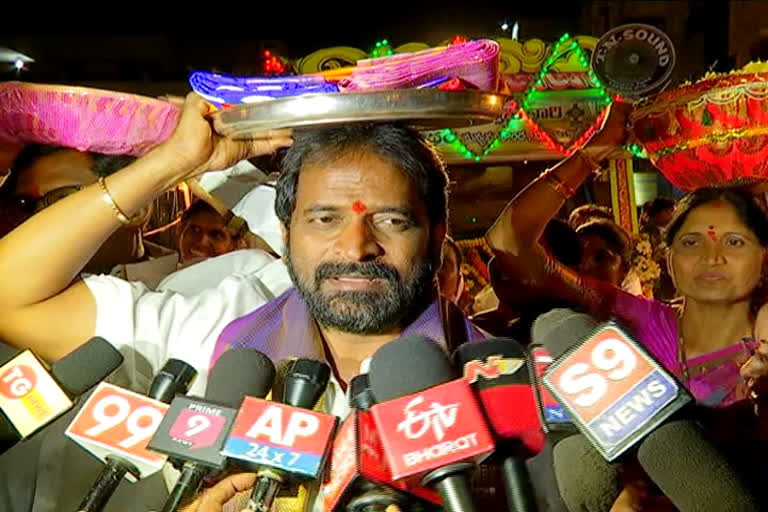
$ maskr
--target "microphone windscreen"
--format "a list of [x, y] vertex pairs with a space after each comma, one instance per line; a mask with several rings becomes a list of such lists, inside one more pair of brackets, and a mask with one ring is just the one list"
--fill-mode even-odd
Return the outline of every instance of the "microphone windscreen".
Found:
[[601, 512], [608, 512], [612, 507], [620, 491], [619, 466], [605, 460], [590, 443], [584, 435], [576, 434], [559, 441], [553, 448], [553, 464], [560, 495], [570, 511]]
[[20, 353], [21, 351], [11, 346], [4, 343], [0, 343], [0, 366], [1, 366]]
[[[490, 357], [496, 356], [504, 361], [505, 373], [491, 379], [487, 378], [481, 373], [477, 373], [477, 388], [482, 389], [503, 384], [530, 384], [530, 378], [526, 364], [526, 353], [522, 346], [512, 338], [489, 338], [481, 341], [462, 344], [454, 353], [454, 358], [457, 368], [463, 371], [466, 378], [467, 364], [474, 362], [486, 363]], [[514, 363], [514, 367], [509, 367]]]
[[238, 409], [245, 395], [263, 399], [270, 392], [275, 374], [275, 366], [267, 356], [255, 349], [233, 349], [225, 352], [217, 361], [210, 373], [206, 394], [206, 399], [222, 405]]
[[586, 339], [597, 326], [598, 322], [588, 315], [568, 309], [554, 309], [539, 316], [535, 321], [532, 327], [532, 341], [544, 346], [553, 358], [557, 358], [582, 340]]
[[283, 403], [283, 398], [285, 383], [285, 379], [292, 370], [297, 360], [297, 357], [290, 357], [282, 360], [277, 366], [277, 367], [272, 390], [271, 400], [275, 402]]
[[314, 408], [328, 385], [331, 371], [329, 365], [324, 362], [305, 358], [299, 358], [295, 362], [285, 379], [282, 399], [282, 403], [308, 409]]
[[121, 365], [123, 361], [123, 357], [117, 349], [104, 339], [99, 337], [95, 337], [90, 340], [51, 365], [51, 374], [68, 394], [75, 397], [80, 396], [103, 380]]
[[490, 424], [498, 436], [504, 439], [521, 441], [528, 450], [523, 456], [528, 456], [539, 451], [544, 441], [544, 435], [542, 430], [526, 361], [526, 353], [522, 346], [511, 338], [490, 338], [486, 340], [462, 344], [455, 353], [454, 358], [458, 367], [463, 369], [464, 376], [477, 392]]
[[733, 468], [711, 442], [704, 435], [700, 428], [694, 422], [683, 420], [669, 422], [659, 427], [644, 439], [638, 451], [638, 459], [643, 469], [681, 512], [708, 510], [715, 510], [725, 512], [747, 512], [759, 510], [756, 500], [743, 483]]
[[369, 379], [372, 392], [377, 402], [383, 402], [421, 391], [458, 378], [457, 374], [446, 354], [440, 346], [424, 337], [406, 337], [391, 342], [379, 348], [372, 357], [369, 374]]
[[370, 386], [369, 375], [366, 373], [362, 373], [352, 378], [349, 382], [348, 390], [350, 407], [359, 411], [366, 411], [375, 404], [375, 399], [373, 396]]
[[147, 396], [161, 402], [170, 404], [177, 394], [186, 395], [192, 383], [197, 375], [196, 369], [184, 361], [172, 358], [167, 361], [155, 377], [152, 382]]

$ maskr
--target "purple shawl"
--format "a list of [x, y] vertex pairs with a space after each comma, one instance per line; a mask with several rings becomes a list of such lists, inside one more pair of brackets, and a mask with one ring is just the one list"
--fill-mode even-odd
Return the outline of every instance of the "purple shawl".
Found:
[[[682, 370], [679, 360], [679, 338], [677, 324], [677, 315], [674, 308], [659, 301], [647, 299], [616, 290], [612, 310], [613, 314], [629, 324], [637, 338], [666, 369], [682, 380]], [[687, 362], [690, 378], [686, 386], [700, 404], [712, 407], [725, 407], [746, 397], [746, 388], [739, 372], [740, 363], [745, 361], [754, 345], [754, 341], [745, 341], [711, 353], [689, 358]]]
[[[306, 304], [294, 288], [293, 288], [280, 296], [268, 302], [252, 312], [233, 321], [227, 325], [218, 338], [210, 364], [211, 368], [225, 351], [231, 348], [255, 348], [277, 362], [288, 357], [301, 357], [325, 360], [322, 347], [316, 342], [313, 320], [308, 311]], [[445, 336], [439, 310], [439, 304], [435, 301], [413, 322], [404, 329], [400, 336], [424, 336], [445, 346]], [[485, 335], [465, 318], [463, 324], [467, 340], [485, 339]]]

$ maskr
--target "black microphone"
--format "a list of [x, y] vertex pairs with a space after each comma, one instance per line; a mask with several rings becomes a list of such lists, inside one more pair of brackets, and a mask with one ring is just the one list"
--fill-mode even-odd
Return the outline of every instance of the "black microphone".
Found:
[[[571, 410], [574, 422], [604, 459], [613, 460], [634, 445], [639, 445], [638, 458], [649, 476], [680, 511], [707, 510], [717, 503], [717, 510], [728, 510], [726, 503], [737, 503], [740, 508], [730, 510], [757, 510], [754, 499], [726, 460], [691, 421], [665, 422], [692, 399], [666, 370], [648, 356], [644, 347], [635, 341], [615, 322], [599, 324], [586, 315], [567, 310], [556, 310], [539, 317], [534, 325], [534, 339], [541, 342], [557, 358], [545, 375], [545, 385]], [[578, 435], [559, 442], [554, 448], [555, 470], [563, 497], [574, 510], [608, 510], [619, 491], [614, 474], [617, 468], [600, 460], [598, 455], [585, 448], [586, 444]], [[718, 482], [719, 503], [708, 493], [691, 493], [681, 479], [709, 483], [714, 477]], [[578, 464], [586, 465], [602, 475], [599, 479], [603, 484], [587, 483], [571, 469]], [[689, 455], [695, 451], [695, 464], [691, 465]], [[592, 501], [591, 509], [584, 503]]]
[[330, 368], [323, 362], [307, 359], [297, 359], [286, 362], [289, 370], [279, 369], [277, 374], [284, 374], [285, 378], [281, 394], [282, 402], [273, 402], [250, 397], [244, 399], [229, 435], [224, 445], [223, 454], [239, 461], [244, 467], [257, 473], [257, 479], [247, 506], [252, 510], [269, 511], [284, 483], [318, 479], [322, 473], [337, 421], [337, 417], [312, 411], [327, 387], [330, 376]]
[[467, 382], [460, 378], [447, 356], [439, 345], [423, 337], [401, 338], [383, 346], [372, 356], [369, 375], [371, 387], [377, 403], [372, 410], [395, 479], [423, 476], [420, 484], [435, 487], [442, 496], [444, 506], [449, 512], [474, 511], [467, 472], [482, 458], [493, 450], [493, 444], [487, 424]]
[[176, 511], [182, 504], [191, 500], [197, 492], [204, 477], [212, 472], [225, 468], [227, 459], [219, 453], [244, 396], [265, 397], [271, 389], [275, 371], [272, 361], [262, 353], [253, 349], [233, 349], [222, 354], [210, 372], [205, 399], [183, 396], [175, 397], [149, 445], [150, 449], [168, 455], [170, 461], [181, 473], [162, 510], [166, 512]]
[[348, 390], [350, 406], [354, 409], [338, 429], [333, 444], [330, 466], [330, 475], [323, 487], [324, 509], [328, 511], [365, 512], [385, 512], [394, 506], [400, 509], [424, 512], [434, 510], [441, 504], [441, 499], [434, 491], [421, 487], [409, 485], [403, 481], [393, 481], [391, 470], [387, 464], [383, 446], [370, 411], [375, 402], [367, 372], [350, 379]]
[[[137, 480], [160, 469], [165, 460], [160, 458], [148, 464], [145, 456], [146, 444], [154, 433], [168, 407], [155, 408], [156, 403], [167, 404], [153, 396], [147, 397], [103, 383], [100, 389], [91, 396], [67, 430], [67, 435], [82, 447], [104, 461], [106, 465], [86, 494], [78, 508], [78, 512], [101, 512], [125, 476], [130, 476]], [[161, 399], [169, 401], [177, 394], [185, 394], [197, 374], [195, 369], [182, 361], [170, 359], [153, 380], [150, 389]], [[114, 433], [121, 429], [127, 430], [128, 437]], [[113, 417], [106, 413], [114, 406], [117, 411]], [[143, 426], [141, 420], [151, 420], [148, 426]]]
[[[326, 388], [330, 378], [330, 368], [326, 363], [309, 359], [298, 359], [291, 362], [282, 387], [281, 402], [287, 405], [304, 409], [313, 410]], [[271, 467], [261, 467], [257, 473], [257, 479], [248, 502], [248, 508], [257, 511], [266, 511], [271, 510], [274, 500], [283, 484], [289, 476], [287, 472]]]
[[483, 341], [462, 344], [455, 353], [454, 358], [464, 375], [475, 391], [497, 438], [502, 444], [497, 443], [497, 455], [502, 459], [502, 471], [509, 512], [534, 512], [536, 508], [533, 491], [525, 460], [539, 451], [543, 442], [543, 436], [529, 377], [525, 351], [516, 341], [510, 338], [491, 338]]
[[730, 465], [694, 422], [685, 420], [676, 420], [664, 424], [649, 434], [639, 447], [637, 457], [642, 467], [664, 493], [681, 512], [709, 510], [728, 512], [746, 512], [763, 510]]
[[6, 345], [1, 345], [0, 360], [4, 360], [0, 369], [0, 407], [5, 415], [0, 423], [1, 436], [6, 439], [26, 438], [36, 433], [67, 411], [74, 405], [72, 401], [86, 392], [108, 376], [122, 364], [123, 357], [112, 345], [102, 338], [95, 337], [51, 365], [49, 369], [29, 351], [19, 351]]

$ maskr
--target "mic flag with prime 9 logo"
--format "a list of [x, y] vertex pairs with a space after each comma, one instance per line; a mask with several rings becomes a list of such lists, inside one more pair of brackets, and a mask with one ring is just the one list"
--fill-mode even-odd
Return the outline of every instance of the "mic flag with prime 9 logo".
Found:
[[582, 342], [556, 360], [547, 370], [543, 379], [544, 385], [566, 409], [570, 417], [606, 460], [612, 461], [657, 427], [663, 421], [691, 400], [688, 394], [674, 378], [646, 353], [644, 349], [616, 324], [609, 322], [600, 325]]
[[469, 384], [463, 379], [457, 379], [420, 392], [378, 404], [371, 408], [392, 473], [394, 480], [420, 475], [434, 468], [470, 459], [480, 459], [494, 450], [493, 440]]

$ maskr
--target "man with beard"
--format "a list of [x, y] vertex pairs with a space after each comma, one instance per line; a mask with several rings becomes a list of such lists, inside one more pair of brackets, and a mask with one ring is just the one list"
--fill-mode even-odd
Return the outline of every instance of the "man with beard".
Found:
[[[236, 141], [216, 135], [205, 118], [206, 106], [200, 97], [189, 95], [179, 125], [171, 139], [124, 169], [51, 205], [0, 240], [0, 337], [50, 360], [59, 359], [95, 335], [107, 339], [128, 356], [120, 371], [124, 384], [143, 390], [168, 357], [186, 360], [201, 372], [189, 393], [203, 394], [209, 367], [221, 352], [233, 346], [256, 347], [276, 361], [290, 356], [326, 359], [335, 370], [325, 403], [331, 413], [346, 415], [345, 382], [358, 373], [361, 362], [380, 346], [402, 335], [421, 333], [441, 343], [445, 339], [433, 290], [433, 280], [445, 231], [447, 179], [440, 160], [418, 133], [396, 125], [352, 125], [303, 133], [287, 152], [277, 187], [276, 212], [283, 225], [287, 249], [285, 261], [295, 288], [276, 298], [271, 293], [287, 287], [282, 261], [265, 260], [263, 267], [247, 276], [231, 276], [214, 289], [192, 297], [151, 292], [141, 285], [106, 276], [91, 276], [71, 283], [102, 242], [133, 215], [170, 186], [204, 172], [231, 167], [235, 162], [293, 144], [290, 132], [278, 131], [256, 141]], [[52, 510], [73, 509], [91, 481], [85, 479], [82, 490], [73, 485], [49, 493], [59, 498]], [[466, 338], [480, 335], [465, 322]], [[60, 498], [75, 495], [74, 503]], [[36, 493], [33, 482], [25, 485]], [[25, 510], [7, 505], [6, 510]], [[26, 268], [37, 269], [31, 277]]]
[[[419, 332], [440, 341], [443, 337], [432, 287], [446, 225], [446, 176], [439, 158], [417, 132], [395, 125], [351, 125], [305, 132], [286, 153], [277, 187], [276, 212], [283, 226], [287, 249], [285, 262], [296, 288], [272, 301], [269, 293], [253, 293], [247, 298], [254, 312], [229, 324], [221, 333], [221, 318], [227, 317], [226, 311], [201, 311], [181, 297], [168, 304], [163, 295], [105, 276], [93, 276], [69, 284], [99, 243], [156, 195], [175, 183], [206, 171], [231, 166], [235, 161], [291, 144], [290, 134], [280, 131], [267, 140], [235, 141], [215, 135], [201, 113], [205, 105], [197, 96], [190, 96], [175, 136], [149, 154], [107, 178], [48, 207], [0, 241], [0, 313], [3, 317], [0, 337], [49, 359], [58, 359], [94, 335], [105, 337], [122, 350], [132, 349], [149, 363], [146, 368], [128, 370], [149, 380], [168, 357], [181, 357], [202, 372], [191, 392], [202, 392], [211, 357], [232, 346], [254, 346], [276, 360], [292, 355], [324, 358], [335, 364], [340, 385], [358, 373], [360, 363], [382, 345], [404, 333]], [[267, 273], [249, 284], [258, 292], [275, 289]], [[29, 265], [43, 268], [33, 279], [17, 279]], [[234, 291], [225, 282], [212, 292], [226, 297]], [[268, 321], [278, 314], [283, 320], [276, 325]], [[242, 309], [230, 302], [222, 308]], [[69, 251], [57, 254], [58, 247], [69, 247]]]

